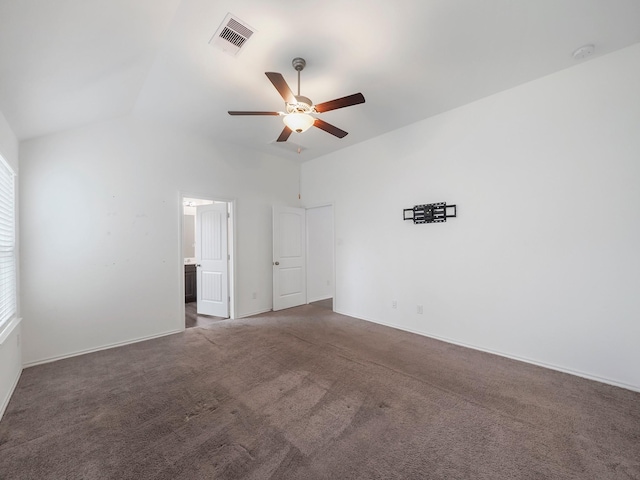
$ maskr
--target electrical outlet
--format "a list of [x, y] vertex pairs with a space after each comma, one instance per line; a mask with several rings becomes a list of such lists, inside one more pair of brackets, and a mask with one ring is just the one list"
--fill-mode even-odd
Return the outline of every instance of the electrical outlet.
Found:
[[253, 300], [257, 299], [257, 292], [253, 292], [252, 294], [252, 298]]
[[393, 309], [397, 309], [397, 302], [398, 301], [394, 300], [392, 302], [392, 307]]
[[423, 305], [417, 305], [417, 314], [423, 314]]

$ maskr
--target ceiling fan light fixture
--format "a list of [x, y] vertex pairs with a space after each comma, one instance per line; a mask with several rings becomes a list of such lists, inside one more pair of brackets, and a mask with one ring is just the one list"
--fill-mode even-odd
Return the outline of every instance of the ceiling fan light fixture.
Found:
[[315, 120], [311, 115], [304, 113], [291, 113], [284, 116], [283, 119], [284, 124], [294, 132], [301, 133], [309, 129], [314, 124]]
[[282, 116], [285, 126], [276, 141], [280, 143], [287, 141], [293, 131], [300, 133], [304, 132], [313, 126], [338, 138], [343, 138], [349, 133], [310, 114], [318, 114], [366, 102], [361, 92], [355, 94], [314, 105], [312, 101], [307, 97], [300, 95], [300, 72], [304, 67], [306, 63], [303, 58], [295, 58], [292, 63], [298, 74], [298, 95], [295, 95], [282, 75], [276, 72], [264, 72], [285, 102], [285, 112], [265, 111], [228, 111], [229, 115], [249, 115]]

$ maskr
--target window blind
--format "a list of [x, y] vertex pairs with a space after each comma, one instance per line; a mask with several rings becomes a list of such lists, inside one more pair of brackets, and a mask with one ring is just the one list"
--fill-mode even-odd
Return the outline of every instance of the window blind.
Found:
[[15, 175], [12, 170], [0, 156], [0, 326], [11, 319], [16, 314], [16, 271], [15, 196]]

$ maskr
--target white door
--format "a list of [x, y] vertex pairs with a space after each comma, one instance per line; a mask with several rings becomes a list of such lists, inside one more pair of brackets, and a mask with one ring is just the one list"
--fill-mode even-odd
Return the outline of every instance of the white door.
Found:
[[305, 209], [289, 207], [279, 207], [273, 206], [273, 311], [306, 304], [305, 237]]
[[196, 252], [197, 274], [197, 313], [227, 318], [229, 314], [228, 279], [227, 210], [226, 202], [207, 205], [196, 206]]

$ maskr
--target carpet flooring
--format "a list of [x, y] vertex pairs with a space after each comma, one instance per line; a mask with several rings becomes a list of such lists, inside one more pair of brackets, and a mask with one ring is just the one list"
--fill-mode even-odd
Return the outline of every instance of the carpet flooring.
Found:
[[0, 479], [286, 479], [640, 479], [640, 394], [630, 391], [342, 316], [328, 309], [309, 305], [239, 320], [220, 321], [179, 334], [25, 369], [0, 425]]

